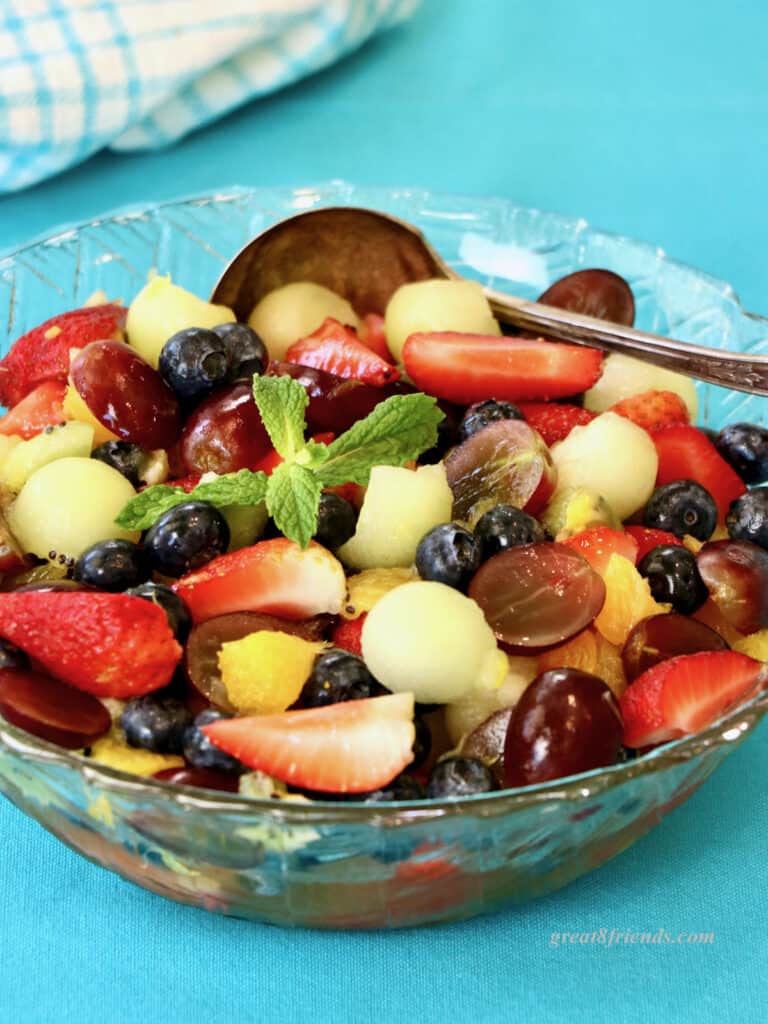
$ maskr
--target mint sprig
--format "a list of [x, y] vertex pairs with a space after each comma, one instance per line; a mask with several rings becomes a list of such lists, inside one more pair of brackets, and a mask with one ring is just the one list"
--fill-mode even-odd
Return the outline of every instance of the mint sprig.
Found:
[[182, 488], [164, 485], [147, 488], [128, 503], [116, 518], [118, 525], [131, 530], [146, 530], [171, 507], [189, 500], [207, 501], [218, 507], [265, 504], [281, 533], [305, 548], [315, 533], [322, 489], [350, 482], [366, 485], [374, 465], [402, 466], [436, 444], [438, 426], [443, 416], [433, 397], [420, 393], [391, 396], [328, 445], [313, 440], [305, 441], [307, 393], [300, 383], [287, 376], [256, 376], [253, 383], [254, 399], [274, 447], [284, 460], [270, 475], [245, 469], [202, 483], [186, 494]]

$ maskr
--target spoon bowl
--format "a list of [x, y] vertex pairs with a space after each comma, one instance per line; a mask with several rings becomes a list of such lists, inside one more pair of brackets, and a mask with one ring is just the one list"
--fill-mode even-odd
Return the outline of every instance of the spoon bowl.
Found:
[[[325, 286], [346, 298], [359, 313], [384, 313], [390, 297], [402, 284], [433, 278], [459, 278], [416, 227], [405, 221], [374, 210], [355, 207], [324, 207], [303, 212], [276, 223], [248, 242], [230, 261], [213, 289], [210, 301], [231, 307], [240, 321], [246, 321], [258, 301], [271, 291], [291, 282], [310, 281]], [[739, 391], [768, 396], [768, 357], [721, 351], [649, 333], [579, 313], [484, 288], [493, 313], [503, 324], [560, 341], [595, 347], [608, 352], [623, 353], [688, 376]]]

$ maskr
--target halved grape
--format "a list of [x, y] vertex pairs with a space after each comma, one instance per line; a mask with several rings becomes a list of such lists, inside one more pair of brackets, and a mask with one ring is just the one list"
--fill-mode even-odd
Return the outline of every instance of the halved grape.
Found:
[[628, 682], [632, 681], [648, 669], [661, 662], [680, 655], [705, 651], [728, 650], [728, 644], [719, 634], [703, 623], [684, 615], [670, 613], [650, 616], [638, 622], [629, 634], [623, 648], [621, 656]]
[[155, 779], [176, 785], [181, 785], [233, 793], [238, 792], [239, 779], [237, 775], [220, 772], [214, 770], [189, 767], [163, 769], [154, 775]]
[[83, 747], [110, 730], [111, 718], [105, 706], [96, 697], [40, 673], [25, 669], [5, 669], [0, 671], [0, 712], [10, 722], [41, 738], [70, 749]]
[[81, 349], [72, 361], [71, 372], [72, 384], [91, 412], [100, 423], [119, 438], [135, 443], [148, 450], [168, 447], [176, 441], [181, 427], [178, 403], [176, 397], [157, 372], [131, 347], [121, 342], [107, 340], [93, 342]]
[[531, 683], [513, 709], [507, 732], [504, 754], [505, 785], [512, 787], [539, 783], [616, 763], [621, 749], [623, 728], [621, 713], [616, 699], [604, 682], [594, 675], [570, 667], [545, 671]]
[[539, 298], [539, 302], [627, 326], [633, 326], [635, 314], [635, 305], [632, 290], [624, 278], [611, 271], [603, 269], [585, 269], [567, 275], [552, 284]]
[[721, 540], [704, 544], [697, 557], [697, 565], [712, 600], [729, 623], [743, 634], [749, 634], [768, 626], [768, 551], [748, 541]]
[[273, 448], [254, 401], [251, 382], [242, 381], [231, 386], [219, 389], [197, 406], [186, 423], [181, 438], [181, 454], [187, 473], [213, 472], [222, 474], [252, 467]]
[[471, 732], [461, 744], [459, 752], [461, 756], [475, 758], [483, 761], [492, 772], [500, 785], [504, 785], [504, 752], [507, 732], [513, 708], [509, 707], [501, 709], [493, 713]]
[[557, 476], [549, 450], [540, 435], [523, 420], [501, 420], [481, 429], [451, 451], [445, 460], [447, 478], [454, 495], [453, 517], [474, 524], [489, 509], [500, 504], [512, 505], [534, 514], [544, 507], [554, 490]]
[[573, 636], [594, 620], [602, 608], [605, 598], [605, 586], [602, 579], [580, 554], [563, 544], [544, 542], [509, 549], [489, 559], [476, 573], [469, 587], [469, 594], [481, 607], [497, 638], [509, 645], [524, 647], [540, 647], [553, 645]]
[[186, 671], [193, 686], [217, 707], [233, 713], [237, 710], [228, 701], [218, 664], [218, 656], [223, 644], [241, 639], [255, 632], [265, 630], [285, 632], [312, 641], [322, 638], [327, 627], [327, 617], [322, 617], [296, 622], [289, 621], [273, 616], [250, 612], [239, 612], [212, 618], [193, 628], [186, 645]]

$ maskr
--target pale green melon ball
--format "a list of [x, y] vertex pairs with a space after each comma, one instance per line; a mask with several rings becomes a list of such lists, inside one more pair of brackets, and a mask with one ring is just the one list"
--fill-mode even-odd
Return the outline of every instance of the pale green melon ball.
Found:
[[480, 284], [470, 281], [436, 279], [407, 284], [398, 288], [389, 301], [385, 313], [385, 330], [387, 346], [394, 357], [401, 362], [403, 346], [410, 335], [419, 332], [437, 332], [442, 331], [496, 335], [501, 333]]
[[362, 651], [365, 662], [376, 679], [393, 692], [414, 692], [416, 701], [424, 703], [453, 703], [478, 687], [497, 687], [506, 675], [507, 658], [497, 647], [495, 637], [480, 608], [474, 601], [445, 584], [429, 581], [415, 581], [400, 586], [386, 594], [369, 612], [362, 631]]
[[9, 526], [24, 550], [46, 559], [51, 551], [74, 559], [94, 543], [108, 539], [139, 540], [140, 533], [123, 529], [115, 524], [115, 517], [135, 495], [134, 487], [117, 470], [99, 460], [82, 457], [65, 457], [43, 466], [29, 477], [8, 513]]
[[249, 325], [263, 340], [272, 359], [283, 360], [288, 348], [295, 342], [313, 333], [329, 317], [357, 329], [359, 325], [359, 319], [349, 302], [341, 296], [325, 287], [311, 282], [293, 282], [270, 292], [255, 306], [248, 319]]
[[130, 305], [127, 316], [126, 327], [129, 343], [152, 367], [157, 367], [161, 349], [167, 340], [178, 331], [193, 327], [210, 329], [223, 323], [236, 321], [235, 314], [227, 307], [209, 303], [183, 288], [173, 284], [168, 276], [156, 276], [138, 294]]

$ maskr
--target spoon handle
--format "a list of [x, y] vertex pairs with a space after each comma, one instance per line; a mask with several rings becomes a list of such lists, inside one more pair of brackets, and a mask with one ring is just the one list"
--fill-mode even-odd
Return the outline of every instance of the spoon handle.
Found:
[[653, 364], [703, 381], [741, 391], [768, 396], [768, 357], [721, 351], [660, 336], [562, 309], [514, 297], [486, 288], [486, 294], [495, 316], [504, 323], [562, 341], [599, 348], [605, 351], [631, 355]]

